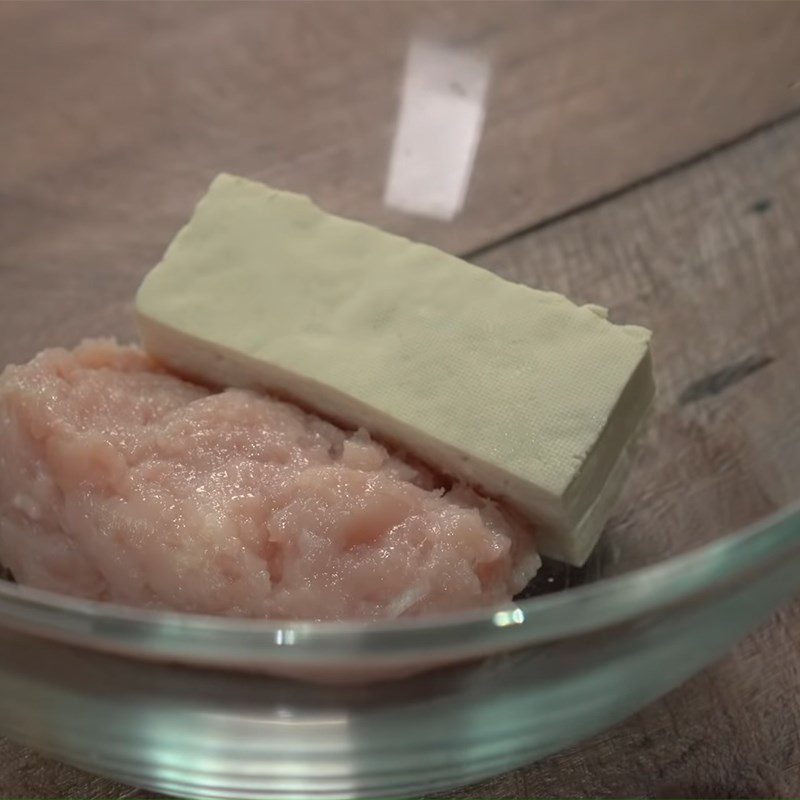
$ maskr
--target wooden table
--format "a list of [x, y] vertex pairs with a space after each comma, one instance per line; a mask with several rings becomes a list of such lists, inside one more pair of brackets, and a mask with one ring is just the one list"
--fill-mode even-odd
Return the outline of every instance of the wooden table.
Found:
[[[757, 519], [800, 494], [800, 3], [453, 3], [4, 3], [0, 9], [0, 363], [25, 359], [47, 344], [70, 344], [89, 334], [133, 335], [129, 312], [132, 293], [215, 172], [238, 172], [312, 195], [329, 208], [444, 247], [517, 280], [607, 305], [615, 317], [652, 326], [660, 391], [655, 419], [607, 538], [620, 542], [617, 569], [664, 556]], [[770, 797], [800, 795], [800, 604], [784, 610], [723, 661], [621, 725], [572, 750], [453, 797], [605, 796]], [[486, 114], [463, 207], [449, 221], [393, 209], [382, 202], [413, 42], [452, 58], [466, 57], [487, 83], [485, 102], [471, 109], [473, 126]], [[143, 793], [59, 765], [6, 741], [0, 741], [0, 797], [145, 797]], [[443, 90], [451, 102], [480, 98], [481, 90], [453, 81]]]

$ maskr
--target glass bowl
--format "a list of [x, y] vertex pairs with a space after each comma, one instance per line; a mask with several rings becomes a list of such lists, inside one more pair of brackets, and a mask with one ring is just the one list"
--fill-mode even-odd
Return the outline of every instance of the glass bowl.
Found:
[[800, 509], [788, 509], [760, 524], [664, 562], [567, 591], [527, 599], [493, 610], [388, 624], [274, 623], [145, 611], [61, 597], [4, 582], [0, 586], [0, 731], [9, 737], [79, 767], [149, 789], [190, 797], [275, 798], [412, 796], [478, 781], [564, 748], [624, 718], [709, 663], [796, 591], [800, 569]]
[[0, 733], [79, 767], [153, 790], [192, 797], [275, 798], [414, 796], [481, 780], [557, 751], [623, 719], [715, 659], [800, 587], [800, 329], [797, 310], [797, 140], [780, 125], [717, 149], [796, 106], [791, 90], [798, 50], [780, 4], [501, 4], [319, 4], [197, 4], [190, 22], [184, 4], [136, 3], [25, 10], [8, 3], [9, 58], [15, 58], [2, 191], [5, 224], [0, 269], [0, 365], [24, 362], [45, 346], [72, 346], [87, 335], [135, 339], [130, 305], [136, 289], [217, 171], [229, 170], [312, 196], [327, 209], [439, 246], [517, 281], [608, 307], [612, 321], [651, 327], [657, 390], [655, 412], [597, 552], [581, 571], [547, 564], [525, 595], [499, 609], [388, 624], [284, 624], [150, 612], [59, 597], [0, 580]]

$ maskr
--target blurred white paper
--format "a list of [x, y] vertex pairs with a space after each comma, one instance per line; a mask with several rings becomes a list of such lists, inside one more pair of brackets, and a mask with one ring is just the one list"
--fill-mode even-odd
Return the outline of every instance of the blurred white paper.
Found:
[[412, 40], [406, 62], [399, 115], [391, 153], [384, 202], [392, 208], [434, 218], [449, 220], [456, 216], [464, 204], [485, 116], [485, 102], [490, 70], [488, 60], [478, 55], [424, 40]]

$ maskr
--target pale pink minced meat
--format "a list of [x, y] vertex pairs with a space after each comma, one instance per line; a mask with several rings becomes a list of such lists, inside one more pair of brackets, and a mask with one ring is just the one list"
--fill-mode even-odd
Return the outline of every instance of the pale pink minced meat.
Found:
[[468, 608], [510, 599], [534, 575], [539, 563], [528, 530], [461, 486], [444, 493], [427, 473], [396, 458], [362, 432], [349, 434], [291, 405], [260, 394], [234, 389], [214, 393], [165, 372], [139, 350], [104, 340], [83, 342], [76, 350], [51, 349], [24, 366], [7, 367], [0, 377], [0, 560], [20, 583], [69, 594], [133, 605], [214, 614], [321, 620], [392, 617]]

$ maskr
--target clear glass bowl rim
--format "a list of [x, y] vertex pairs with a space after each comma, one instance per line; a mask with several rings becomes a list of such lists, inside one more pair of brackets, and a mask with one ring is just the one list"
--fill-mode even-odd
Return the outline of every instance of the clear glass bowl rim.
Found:
[[419, 659], [447, 662], [595, 633], [684, 603], [698, 603], [733, 584], [742, 585], [800, 555], [800, 502], [796, 502], [753, 524], [696, 549], [641, 569], [582, 586], [489, 609], [392, 621], [300, 622], [229, 618], [131, 608], [103, 602], [76, 599], [0, 580], [0, 625], [36, 635], [94, 649], [119, 652], [145, 659], [169, 660], [200, 665], [252, 668], [264, 664], [317, 667], [354, 664], [384, 666]]

